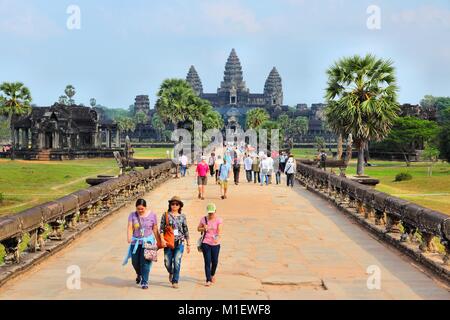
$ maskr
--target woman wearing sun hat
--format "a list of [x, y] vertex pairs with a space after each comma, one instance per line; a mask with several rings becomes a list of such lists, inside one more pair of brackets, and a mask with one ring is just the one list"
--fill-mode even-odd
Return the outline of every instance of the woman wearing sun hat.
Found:
[[216, 281], [215, 279], [215, 275], [218, 264], [219, 255], [220, 249], [220, 244], [222, 223], [222, 219], [216, 215], [216, 207], [214, 203], [207, 204], [207, 216], [201, 218], [198, 228], [198, 232], [202, 232], [203, 236], [201, 247], [203, 253], [205, 265], [206, 286], [209, 286]]
[[[173, 288], [178, 288], [179, 277], [181, 266], [181, 261], [184, 251], [184, 242], [186, 242], [187, 249], [187, 253], [190, 254], [190, 249], [189, 234], [186, 217], [182, 212], [182, 208], [184, 205], [180, 197], [174, 196], [168, 201], [169, 203], [168, 211], [162, 215], [160, 229], [161, 239], [161, 243], [164, 248], [164, 258], [165, 266], [169, 274], [169, 280], [171, 283]], [[164, 238], [164, 234], [167, 222], [172, 228], [174, 236], [174, 248], [169, 248]]]

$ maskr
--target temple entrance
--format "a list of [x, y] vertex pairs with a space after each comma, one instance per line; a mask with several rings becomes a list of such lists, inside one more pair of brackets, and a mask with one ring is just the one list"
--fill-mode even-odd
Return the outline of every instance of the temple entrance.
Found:
[[44, 148], [47, 149], [52, 149], [53, 147], [53, 133], [51, 132], [46, 132], [45, 135], [45, 144]]

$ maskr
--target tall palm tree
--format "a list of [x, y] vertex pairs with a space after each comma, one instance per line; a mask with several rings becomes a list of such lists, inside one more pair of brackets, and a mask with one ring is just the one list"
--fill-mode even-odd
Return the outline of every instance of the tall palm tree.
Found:
[[[5, 82], [0, 85], [0, 114], [8, 118], [8, 122], [12, 130], [14, 129], [12, 124], [12, 120], [13, 116], [17, 116], [29, 114], [31, 111], [31, 103], [32, 99], [30, 91], [23, 83], [19, 82], [11, 83]], [[14, 160], [15, 158], [15, 146], [13, 146], [11, 153], [11, 159]], [[2, 92], [4, 95], [3, 97]]]
[[327, 70], [328, 80], [325, 97], [328, 104], [325, 111], [329, 127], [337, 134], [341, 134], [346, 137], [351, 133], [358, 148], [358, 156], [357, 175], [364, 175], [364, 150], [367, 143], [372, 140], [378, 141], [387, 136], [396, 118], [399, 107], [397, 100], [398, 88], [396, 82], [395, 69], [391, 60], [379, 59], [369, 54], [363, 57], [357, 55], [350, 57], [343, 57]]
[[251, 129], [258, 129], [262, 124], [270, 119], [270, 117], [268, 113], [265, 109], [261, 108], [255, 108], [247, 112], [246, 117], [246, 126]]
[[69, 99], [68, 103], [71, 105], [75, 103], [74, 99], [72, 99], [73, 97], [76, 93], [76, 91], [73, 85], [67, 85], [65, 89], [65, 93], [66, 95]]

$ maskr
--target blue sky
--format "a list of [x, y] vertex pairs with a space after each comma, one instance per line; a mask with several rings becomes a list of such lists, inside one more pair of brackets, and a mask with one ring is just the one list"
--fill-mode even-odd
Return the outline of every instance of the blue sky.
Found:
[[[191, 64], [195, 66], [201, 78], [205, 92], [215, 92], [223, 77], [223, 69], [231, 48], [235, 48], [243, 66], [244, 78], [251, 92], [262, 93], [265, 80], [272, 67], [276, 66], [283, 80], [285, 104], [322, 102], [326, 83], [325, 70], [337, 59], [346, 55], [372, 53], [395, 62], [402, 103], [418, 103], [425, 94], [450, 96], [450, 0], [433, 1], [365, 0], [272, 0], [172, 0], [132, 1], [92, 0], [0, 0], [0, 81], [22, 81], [30, 88], [36, 105], [51, 105], [62, 94], [66, 84], [72, 83], [78, 90], [74, 100], [88, 105], [90, 97], [95, 97], [98, 103], [111, 107], [127, 108], [138, 94], [149, 94], [153, 106], [157, 89], [163, 79], [171, 77], [184, 78]], [[69, 5], [77, 5], [81, 11], [81, 30], [70, 30], [65, 26], [69, 16], [66, 12]], [[369, 30], [365, 23], [370, 15], [366, 10], [372, 4], [381, 9], [381, 30]]]

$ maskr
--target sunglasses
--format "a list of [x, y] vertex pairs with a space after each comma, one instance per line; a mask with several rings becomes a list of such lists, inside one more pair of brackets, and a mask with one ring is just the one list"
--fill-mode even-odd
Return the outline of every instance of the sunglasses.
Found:
[[174, 202], [170, 203], [171, 206], [180, 206], [180, 203]]

